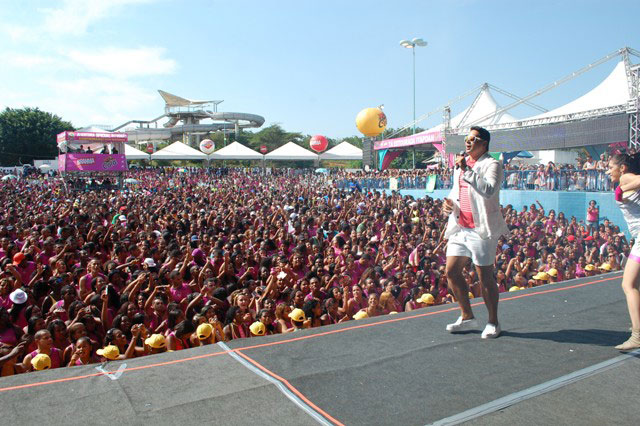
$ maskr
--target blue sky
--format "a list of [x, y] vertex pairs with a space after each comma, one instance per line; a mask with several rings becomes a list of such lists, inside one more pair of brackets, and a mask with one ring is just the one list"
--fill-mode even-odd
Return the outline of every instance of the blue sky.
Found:
[[[486, 81], [522, 97], [626, 45], [640, 50], [640, 31], [637, 26], [640, 1], [401, 1], [232, 1], [114, 0], [18, 1], [0, 0], [0, 42], [4, 56], [0, 74], [0, 107], [36, 106], [57, 114], [77, 126], [100, 123], [116, 125], [132, 119], [150, 119], [162, 114], [164, 103], [155, 90], [160, 89], [192, 99], [222, 99], [219, 110], [264, 115], [267, 124], [280, 123], [286, 130], [337, 137], [356, 135], [355, 116], [362, 108], [384, 104], [390, 127], [401, 127], [412, 119], [412, 52], [399, 46], [400, 39], [421, 37], [430, 43], [416, 52], [416, 97], [418, 117]], [[549, 109], [563, 104], [590, 90], [614, 68], [614, 60], [534, 101]], [[511, 112], [518, 117], [533, 115], [537, 111], [522, 107]], [[442, 115], [438, 114], [421, 126], [437, 125]], [[469, 98], [453, 109], [454, 114], [473, 100]], [[495, 95], [499, 103], [506, 104], [508, 99]]]

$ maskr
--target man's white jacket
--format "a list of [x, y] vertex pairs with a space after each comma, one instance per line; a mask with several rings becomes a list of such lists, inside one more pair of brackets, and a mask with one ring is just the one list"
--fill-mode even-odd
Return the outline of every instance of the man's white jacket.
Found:
[[[469, 194], [475, 230], [482, 239], [497, 238], [502, 235], [507, 235], [509, 230], [502, 214], [499, 201], [499, 195], [503, 177], [503, 170], [502, 163], [496, 160], [486, 152], [477, 161], [472, 168], [468, 167], [461, 177], [469, 184]], [[445, 233], [445, 239], [461, 230], [458, 221], [460, 211], [459, 182], [461, 169], [457, 168], [454, 172], [452, 189], [448, 197], [453, 201], [453, 211], [449, 217], [448, 223]]]

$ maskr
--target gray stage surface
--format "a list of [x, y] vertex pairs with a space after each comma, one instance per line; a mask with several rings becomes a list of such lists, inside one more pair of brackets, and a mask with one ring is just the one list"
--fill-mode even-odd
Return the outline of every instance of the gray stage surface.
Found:
[[[629, 319], [620, 283], [620, 272], [501, 295], [500, 314], [503, 334], [498, 340], [481, 340], [479, 332], [450, 335], [443, 328], [458, 317], [457, 305], [447, 305], [289, 334], [233, 341], [226, 346], [212, 346], [112, 363], [104, 368], [111, 372], [126, 364], [120, 375], [106, 376], [91, 366], [60, 369], [0, 379], [0, 406], [6, 423], [127, 424], [303, 424], [450, 424], [464, 422], [482, 424], [633, 424], [638, 398], [638, 353], [623, 355], [612, 347], [628, 338]], [[474, 299], [476, 315], [484, 325], [486, 312], [480, 299]]]

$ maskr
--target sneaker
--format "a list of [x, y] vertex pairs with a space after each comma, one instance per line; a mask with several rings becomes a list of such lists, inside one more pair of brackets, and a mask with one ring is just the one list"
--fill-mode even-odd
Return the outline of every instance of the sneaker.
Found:
[[496, 338], [501, 334], [501, 330], [500, 325], [496, 325], [489, 323], [487, 323], [487, 324], [481, 335], [482, 340], [483, 339]]
[[461, 315], [457, 321], [446, 326], [446, 331], [451, 333], [467, 331], [474, 330], [478, 328], [478, 321], [474, 318], [467, 320], [463, 320]]

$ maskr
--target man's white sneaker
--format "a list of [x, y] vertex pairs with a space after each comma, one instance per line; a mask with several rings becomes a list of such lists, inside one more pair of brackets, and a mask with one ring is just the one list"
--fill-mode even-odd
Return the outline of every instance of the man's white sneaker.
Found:
[[482, 339], [497, 338], [501, 333], [501, 329], [499, 325], [495, 325], [490, 323], [488, 323], [482, 333], [481, 336]]
[[474, 330], [478, 328], [478, 321], [474, 318], [467, 320], [463, 320], [461, 315], [457, 321], [446, 326], [446, 331], [451, 333], [467, 331]]

